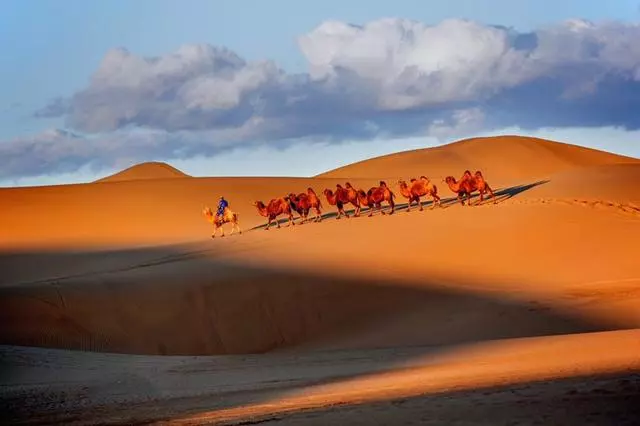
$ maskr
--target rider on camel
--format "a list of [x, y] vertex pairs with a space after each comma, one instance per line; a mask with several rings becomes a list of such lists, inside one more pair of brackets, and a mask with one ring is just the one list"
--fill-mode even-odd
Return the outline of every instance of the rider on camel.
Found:
[[225, 200], [223, 196], [220, 196], [216, 215], [216, 221], [217, 221], [221, 220], [224, 214], [225, 210], [228, 206], [229, 205], [227, 201], [228, 200]]

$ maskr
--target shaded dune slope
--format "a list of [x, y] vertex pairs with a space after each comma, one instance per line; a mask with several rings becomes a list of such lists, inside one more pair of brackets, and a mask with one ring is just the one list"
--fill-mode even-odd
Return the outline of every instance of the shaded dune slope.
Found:
[[[9, 344], [124, 353], [170, 355], [200, 355], [257, 353], [286, 348], [370, 348], [425, 345], [430, 346], [448, 345], [492, 339], [547, 335], [615, 329], [613, 325], [607, 325], [559, 312], [549, 311], [534, 303], [519, 303], [490, 296], [483, 296], [398, 281], [330, 277], [312, 273], [296, 273], [265, 268], [250, 268], [243, 264], [229, 265], [206, 259], [188, 259], [164, 263], [157, 262], [118, 272], [3, 289], [0, 304], [0, 344]], [[357, 336], [366, 336], [358, 343]]]

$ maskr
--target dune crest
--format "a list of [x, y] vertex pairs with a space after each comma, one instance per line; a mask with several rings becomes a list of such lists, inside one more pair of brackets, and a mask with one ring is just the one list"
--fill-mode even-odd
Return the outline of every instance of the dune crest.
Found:
[[487, 174], [502, 181], [509, 181], [544, 177], [578, 167], [586, 167], [625, 163], [640, 163], [638, 159], [561, 142], [537, 138], [513, 135], [470, 138], [439, 146], [390, 154], [354, 163], [319, 174], [316, 178], [380, 178], [400, 172], [404, 175], [419, 175], [427, 173], [432, 176], [445, 176], [456, 170], [481, 169]]
[[149, 179], [157, 179], [180, 178], [191, 177], [191, 176], [164, 162], [145, 162], [130, 167], [112, 175], [96, 180], [95, 183], [104, 182], [110, 182], [127, 181]]

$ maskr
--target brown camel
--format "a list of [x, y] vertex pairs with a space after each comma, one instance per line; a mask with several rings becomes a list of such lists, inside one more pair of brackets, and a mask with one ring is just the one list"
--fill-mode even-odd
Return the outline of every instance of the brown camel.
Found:
[[391, 208], [390, 214], [393, 214], [395, 210], [395, 203], [394, 201], [395, 195], [388, 187], [384, 181], [380, 181], [380, 186], [370, 188], [366, 193], [362, 190], [357, 191], [360, 204], [369, 208], [370, 212], [368, 216], [370, 217], [373, 215], [376, 208], [379, 210], [382, 215], [386, 215], [382, 207], [382, 202], [387, 202]]
[[321, 211], [322, 207], [322, 204], [320, 199], [315, 192], [312, 187], [308, 187], [307, 190], [307, 196], [311, 204], [311, 208], [315, 209], [316, 216], [314, 220], [319, 221], [323, 220], [322, 219], [322, 215]]
[[466, 195], [467, 199], [467, 205], [470, 206], [470, 198], [471, 194], [474, 190], [474, 184], [468, 178], [464, 176], [458, 181], [452, 176], [448, 176], [443, 180], [448, 186], [450, 190], [456, 194], [458, 199], [464, 207], [463, 195]]
[[343, 214], [347, 219], [349, 216], [344, 210], [344, 205], [350, 203], [355, 207], [355, 212], [354, 217], [359, 216], [360, 210], [360, 204], [355, 189], [348, 190], [344, 188], [339, 184], [337, 183], [335, 192], [329, 189], [325, 189], [323, 192], [329, 204], [337, 206], [338, 212], [336, 219], [339, 219]]
[[288, 197], [282, 197], [284, 198], [271, 199], [266, 207], [262, 201], [255, 201], [253, 204], [257, 209], [260, 215], [268, 219], [267, 227], [264, 230], [269, 230], [270, 224], [274, 219], [276, 222], [277, 228], [281, 228], [277, 218], [279, 215], [284, 214], [288, 216], [289, 226], [294, 225], [292, 212]]
[[403, 180], [399, 180], [398, 182], [401, 194], [408, 199], [407, 211], [409, 212], [413, 201], [417, 202], [420, 211], [423, 211], [421, 196], [430, 196], [433, 200], [431, 209], [435, 208], [436, 204], [441, 205], [440, 198], [437, 193], [437, 186], [424, 176], [421, 176], [420, 179], [411, 179], [409, 185]]
[[485, 180], [481, 171], [477, 170], [471, 178], [471, 174], [468, 170], [465, 173], [466, 178], [473, 181], [473, 186], [477, 189], [480, 194], [480, 200], [478, 204], [482, 203], [484, 200], [484, 194], [488, 192], [490, 197], [492, 198], [495, 205], [497, 202], [495, 195], [489, 184]]
[[[288, 196], [289, 201], [292, 209], [296, 211], [299, 215], [301, 219], [300, 225], [307, 221], [309, 211], [313, 208], [315, 208], [316, 214], [314, 221], [321, 220], [321, 216], [318, 204], [313, 202], [311, 197], [306, 193], [300, 193], [296, 195], [295, 193], [290, 193]], [[311, 191], [313, 191], [310, 187]]]
[[218, 229], [222, 230], [221, 231], [221, 237], [225, 236], [223, 225], [226, 223], [231, 223], [232, 227], [230, 235], [233, 235], [236, 227], [241, 235], [242, 231], [239, 224], [238, 214], [232, 211], [227, 207], [225, 209], [223, 214], [221, 218], [217, 218], [209, 207], [205, 206], [203, 209], [203, 213], [208, 221], [213, 224], [214, 228], [211, 238], [215, 238]]

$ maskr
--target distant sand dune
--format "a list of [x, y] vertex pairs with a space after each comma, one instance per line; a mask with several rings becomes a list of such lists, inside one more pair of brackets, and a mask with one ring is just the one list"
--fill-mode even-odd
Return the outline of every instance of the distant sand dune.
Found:
[[127, 181], [145, 179], [157, 179], [180, 178], [190, 177], [190, 176], [166, 163], [160, 162], [147, 162], [132, 166], [126, 169], [112, 175], [96, 180], [96, 182], [110, 182]]

